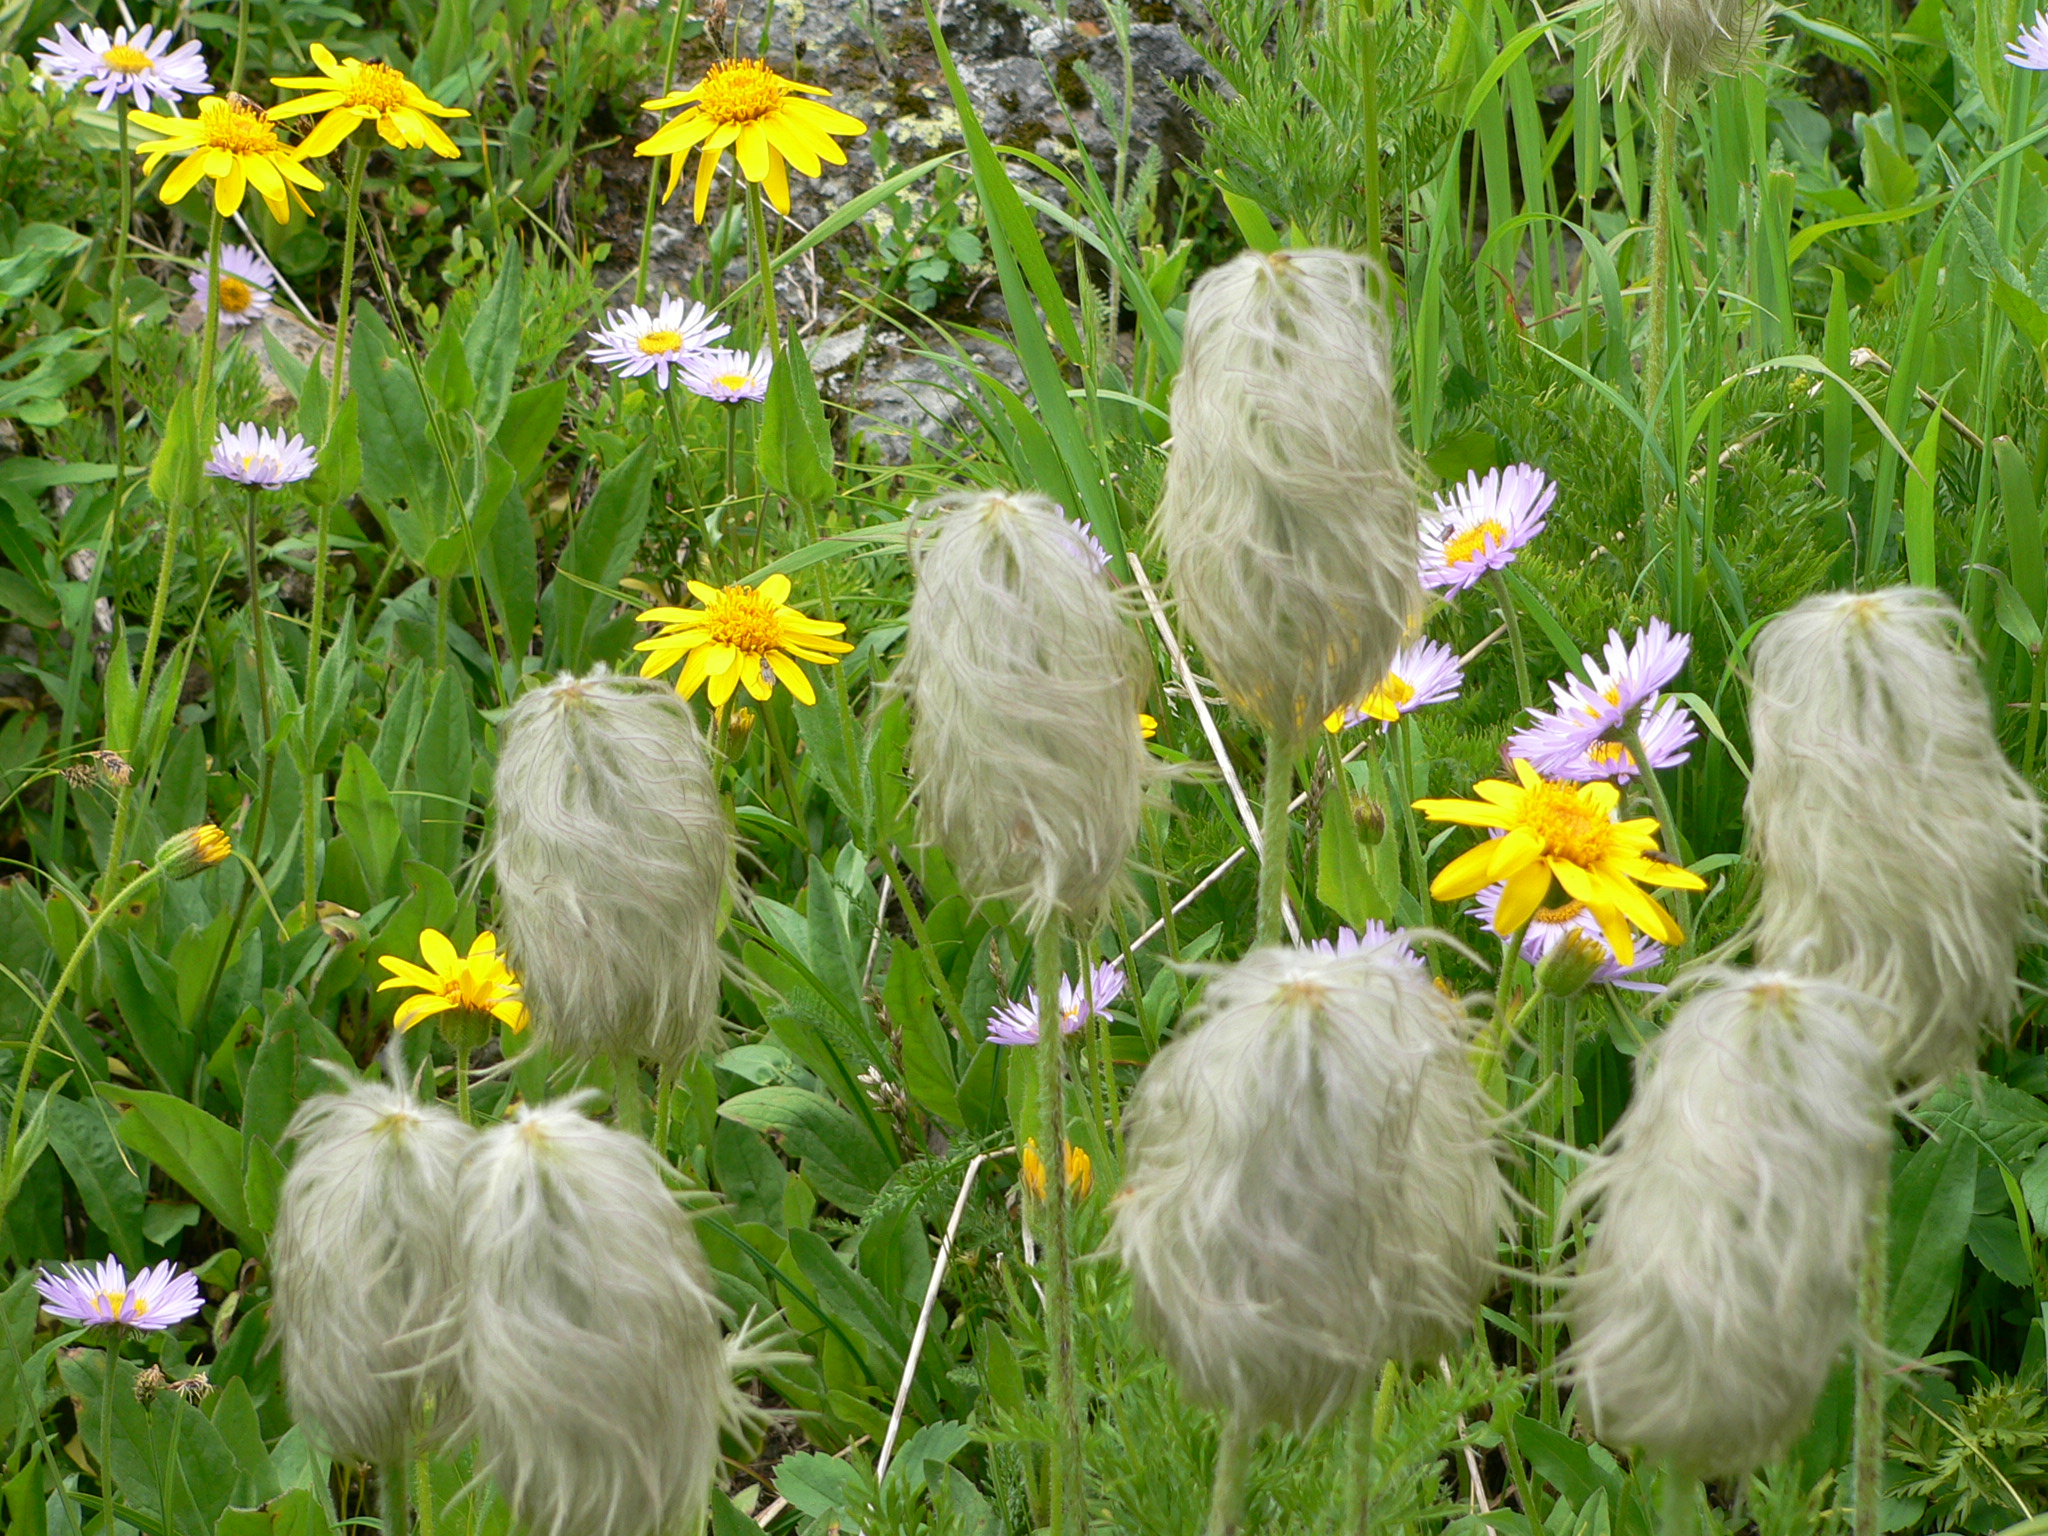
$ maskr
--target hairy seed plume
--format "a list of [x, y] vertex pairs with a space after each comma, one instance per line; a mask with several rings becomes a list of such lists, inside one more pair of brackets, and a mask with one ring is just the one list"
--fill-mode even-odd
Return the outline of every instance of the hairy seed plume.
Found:
[[406, 1085], [401, 1054], [392, 1051], [387, 1083], [361, 1081], [305, 1101], [286, 1131], [298, 1151], [280, 1193], [271, 1253], [273, 1310], [287, 1393], [295, 1417], [318, 1424], [336, 1455], [386, 1466], [402, 1458], [426, 1391], [436, 1394], [443, 1425], [453, 1413], [446, 1362], [455, 1271], [455, 1174], [475, 1135], [441, 1105], [419, 1100]]
[[658, 1159], [644, 1141], [590, 1121], [570, 1103], [516, 1109], [512, 1118], [483, 1133], [462, 1169], [458, 1193], [463, 1282], [459, 1372], [482, 1459], [521, 1524], [538, 1536], [642, 1536], [702, 1521], [702, 1504], [717, 1468], [720, 1428], [744, 1413], [718, 1326], [721, 1308], [691, 1223], [666, 1185]]
[[1563, 1362], [1598, 1435], [1612, 1444], [1637, 1447], [1698, 1476], [1737, 1476], [1763, 1464], [1803, 1430], [1853, 1321], [1866, 1215], [1890, 1140], [1887, 1083], [1867, 1015], [1883, 1005], [1846, 989], [1778, 972], [1713, 970], [1638, 1061], [1636, 1093], [1593, 1166], [1575, 1182], [1567, 1206], [1595, 1212], [1591, 1242], [1564, 1299], [1574, 1341]]
[[613, 675], [601, 666], [586, 677], [565, 674], [521, 697], [505, 720], [496, 775], [497, 821], [492, 851], [503, 935], [537, 1027], [552, 1046], [578, 1056], [626, 1054], [673, 1064], [718, 1040], [717, 1000], [722, 963], [716, 935], [733, 862], [732, 840], [703, 740], [687, 704], [660, 681]]
[[1895, 1080], [1922, 1089], [1974, 1060], [1985, 1030], [2004, 1027], [2016, 1005], [2016, 949], [2031, 927], [2030, 907], [2039, 896], [2042, 828], [2040, 798], [2006, 761], [1993, 730], [1990, 706], [1971, 659], [1958, 644], [1962, 617], [1944, 595], [1904, 586], [1869, 594], [1839, 593], [1810, 598], [1766, 626], [1752, 649], [1754, 675], [1750, 719], [1756, 761], [1746, 804], [1753, 846], [1763, 876], [1756, 931], [1758, 958], [1767, 965], [1837, 981], [1887, 1002], [1882, 1044]]
[[1229, 1409], [1239, 1421], [1308, 1428], [1351, 1399], [1362, 1377], [1385, 1361], [1430, 1358], [1466, 1328], [1486, 1287], [1505, 1206], [1487, 1102], [1468, 1065], [1465, 1012], [1393, 945], [1338, 955], [1284, 947], [1258, 950], [1210, 978], [1197, 1026], [1163, 1050], [1140, 1081], [1128, 1119], [1129, 1172], [1116, 1204], [1112, 1242], [1132, 1276], [1139, 1329], [1174, 1365], [1191, 1400]]
[[1397, 429], [1378, 270], [1366, 257], [1314, 249], [1245, 254], [1200, 278], [1189, 297], [1184, 358], [1172, 399], [1173, 442], [1156, 523], [1183, 619], [1224, 693], [1270, 733], [1300, 740], [1333, 711], [1354, 703], [1382, 679], [1413, 616], [1420, 612], [1418, 504]]
[[920, 509], [930, 523], [915, 547], [916, 585], [900, 677], [914, 710], [911, 757], [924, 833], [944, 849], [962, 884], [975, 898], [1015, 900], [1034, 925], [1055, 911], [1092, 921], [1123, 884], [1126, 862], [1139, 832], [1145, 787], [1156, 771], [1142, 741], [1138, 716], [1145, 680], [1143, 648], [1088, 536], [1041, 495], [991, 492], [942, 498]]

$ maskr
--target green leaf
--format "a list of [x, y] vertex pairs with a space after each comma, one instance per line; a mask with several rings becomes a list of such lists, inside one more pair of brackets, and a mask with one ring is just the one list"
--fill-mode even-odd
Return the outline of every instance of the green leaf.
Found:
[[472, 749], [470, 726], [473, 709], [463, 671], [452, 667], [440, 675], [421, 730], [411, 766], [411, 781], [416, 794], [420, 860], [446, 869], [460, 864], [470, 800]]
[[167, 414], [160, 444], [149, 471], [149, 484], [152, 495], [163, 508], [189, 508], [198, 501], [201, 489], [201, 468], [207, 452], [200, 443], [199, 409], [193, 390], [189, 385], [178, 392]]
[[646, 522], [657, 456], [652, 436], [603, 476], [557, 561], [557, 573], [542, 596], [540, 607], [548, 666], [582, 670], [605, 656], [600, 640], [608, 621], [610, 601], [599, 604], [599, 589], [614, 589], [632, 564]]
[[1934, 501], [1944, 415], [1937, 407], [1930, 414], [1922, 440], [1913, 455], [1913, 464], [1919, 473], [1908, 478], [1904, 491], [1904, 535], [1910, 580], [1913, 584], [1928, 587], [1936, 586], [1935, 518]]
[[0, 1170], [0, 1213], [4, 1213], [19, 1193], [29, 1173], [48, 1146], [51, 1109], [59, 1090], [71, 1074], [65, 1073], [41, 1098], [29, 1112], [16, 1141], [11, 1159]]
[[379, 898], [391, 892], [404, 841], [394, 801], [360, 746], [351, 741], [344, 750], [343, 764], [334, 795], [334, 813], [341, 830], [349, 836], [373, 895]]
[[2048, 563], [2030, 467], [2012, 440], [2002, 437], [1994, 443], [1994, 456], [1999, 475], [2007, 536], [2011, 582], [2025, 611], [2039, 624], [2048, 621]]
[[451, 328], [443, 327], [421, 366], [421, 377], [433, 401], [451, 419], [469, 411], [476, 400], [476, 386], [468, 366], [462, 337]]
[[522, 389], [510, 396], [494, 442], [513, 464], [517, 483], [523, 487], [534, 478], [558, 430], [566, 407], [568, 380], [560, 379]]
[[99, 1104], [48, 1095], [47, 1099], [49, 1143], [70, 1177], [89, 1218], [104, 1233], [117, 1256], [132, 1270], [143, 1261], [143, 1219], [146, 1190], [144, 1171], [133, 1158], [125, 1158], [114, 1136], [110, 1113]]
[[146, 1157], [189, 1192], [235, 1236], [244, 1248], [260, 1252], [265, 1246], [251, 1223], [244, 1198], [242, 1138], [239, 1133], [194, 1104], [171, 1095], [100, 1084], [101, 1094], [126, 1108], [116, 1127], [120, 1141]]
[[507, 411], [521, 343], [523, 288], [523, 256], [518, 241], [506, 241], [500, 273], [479, 307], [463, 337], [462, 346], [469, 377], [473, 380], [475, 396], [472, 414], [486, 436], [497, 433]]
[[1967, 1134], [1949, 1134], [1939, 1140], [1929, 1140], [1916, 1149], [1896, 1178], [1891, 1199], [1891, 1293], [1888, 1314], [1888, 1344], [1901, 1355], [1915, 1358], [1925, 1350], [1947, 1315], [1960, 1281], [1962, 1258], [1974, 1213], [1979, 1144]]
[[359, 400], [355, 394], [344, 397], [331, 434], [319, 454], [316, 471], [305, 484], [305, 499], [313, 506], [336, 506], [354, 495], [362, 481], [363, 464], [358, 423]]
[[831, 437], [802, 342], [790, 334], [771, 374], [760, 430], [758, 462], [762, 478], [770, 488], [789, 499], [814, 509], [829, 500], [838, 488], [833, 473]]
[[1369, 919], [1387, 919], [1394, 910], [1380, 888], [1370, 863], [1372, 851], [1362, 842], [1349, 807], [1341, 802], [1341, 795], [1326, 802], [1318, 837], [1317, 860], [1317, 899], [1338, 913], [1349, 927], [1361, 930]]
[[[145, 1407], [133, 1392], [137, 1370], [123, 1362], [113, 1387], [112, 1472], [119, 1500], [166, 1525], [173, 1536], [214, 1536], [241, 1472], [235, 1458], [211, 1419], [173, 1394], [161, 1394]], [[103, 1352], [79, 1351], [60, 1360], [60, 1374], [66, 1390], [83, 1405], [78, 1431], [87, 1447], [100, 1445], [108, 1394]]]
[[954, 1126], [964, 1126], [953, 1054], [948, 1036], [937, 1015], [935, 993], [914, 951], [902, 939], [894, 939], [883, 994], [889, 1020], [901, 1037], [906, 1090], [922, 1110]]
[[805, 1178], [836, 1204], [856, 1215], [863, 1213], [892, 1172], [887, 1159], [864, 1128], [849, 1111], [821, 1095], [799, 1087], [778, 1085], [741, 1093], [719, 1105], [718, 1114], [762, 1133], [780, 1136], [788, 1152], [800, 1160]]
[[838, 1253], [817, 1233], [800, 1229], [788, 1233], [790, 1258], [816, 1289], [819, 1301], [837, 1318], [877, 1346], [875, 1360], [879, 1376], [892, 1379], [900, 1370], [909, 1345], [908, 1330], [871, 1283], [848, 1267]]

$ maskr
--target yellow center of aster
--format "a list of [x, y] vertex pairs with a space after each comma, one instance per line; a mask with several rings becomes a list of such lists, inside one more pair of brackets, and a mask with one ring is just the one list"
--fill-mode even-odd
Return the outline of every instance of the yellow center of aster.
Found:
[[1633, 758], [1625, 747], [1618, 742], [1600, 741], [1588, 748], [1586, 755], [1588, 762], [1599, 767], [1609, 769], [1625, 769], [1634, 767]]
[[148, 55], [138, 49], [126, 45], [116, 44], [103, 51], [102, 60], [109, 68], [122, 73], [132, 75], [141, 73], [151, 68], [152, 62]]
[[733, 390], [739, 390], [748, 386], [751, 382], [750, 376], [743, 374], [729, 373], [715, 376], [714, 382], [722, 387]]
[[1573, 900], [1559, 906], [1541, 908], [1534, 914], [1533, 921], [1540, 924], [1555, 925], [1570, 923], [1587, 910], [1585, 902]]
[[235, 277], [224, 275], [220, 278], [218, 289], [219, 306], [223, 312], [239, 314], [248, 310], [253, 303], [254, 293], [250, 285]]
[[1529, 790], [1524, 800], [1518, 825], [1542, 841], [1544, 855], [1586, 868], [1596, 867], [1616, 853], [1615, 823], [1586, 802], [1574, 784], [1544, 782]]
[[1483, 555], [1489, 550], [1505, 543], [1508, 531], [1498, 519], [1486, 518], [1460, 533], [1445, 545], [1444, 560], [1447, 565], [1455, 566], [1467, 563]]
[[409, 82], [402, 72], [381, 63], [365, 62], [352, 72], [354, 78], [336, 86], [338, 92], [348, 97], [350, 106], [382, 114], [393, 111], [409, 103]]
[[682, 338], [679, 332], [672, 330], [653, 330], [644, 334], [637, 344], [642, 354], [657, 355], [677, 351], [682, 347]]
[[721, 61], [711, 67], [702, 85], [697, 104], [703, 113], [721, 125], [750, 123], [766, 119], [779, 110], [788, 94], [785, 82], [763, 62], [756, 60]]
[[1390, 673], [1358, 707], [1358, 713], [1369, 718], [1389, 722], [1397, 720], [1403, 707], [1417, 697], [1415, 688], [1396, 674]]
[[199, 119], [200, 148], [223, 150], [232, 155], [260, 156], [287, 152], [270, 123], [253, 104], [238, 98], [233, 101], [208, 101], [201, 104]]

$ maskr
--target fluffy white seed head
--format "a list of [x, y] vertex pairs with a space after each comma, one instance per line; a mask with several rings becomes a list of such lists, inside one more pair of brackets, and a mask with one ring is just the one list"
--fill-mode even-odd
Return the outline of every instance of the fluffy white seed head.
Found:
[[1837, 981], [1886, 1001], [1882, 1045], [1895, 1080], [1921, 1088], [1974, 1061], [1984, 1030], [2004, 1027], [2016, 1005], [2016, 948], [2032, 926], [2030, 907], [2039, 894], [2042, 807], [2034, 791], [2007, 763], [1993, 731], [1990, 705], [1972, 662], [1957, 643], [1961, 616], [1945, 596], [1905, 586], [1875, 593], [1814, 596], [1771, 622], [1756, 640], [1750, 723], [1756, 761], [1746, 804], [1752, 843], [1763, 877], [1755, 935], [1760, 963]]
[[1573, 1185], [1570, 1206], [1597, 1212], [1589, 1247], [1564, 1299], [1574, 1339], [1564, 1364], [1597, 1433], [1612, 1444], [1638, 1447], [1699, 1476], [1737, 1476], [1767, 1461], [1802, 1431], [1854, 1319], [1856, 1274], [1872, 1192], [1889, 1145], [1889, 1104], [1883, 1066], [1865, 1015], [1881, 1004], [1845, 989], [1783, 973], [1718, 970], [1638, 1059], [1635, 1094], [1595, 1164]]
[[569, 1103], [517, 1109], [512, 1118], [483, 1133], [463, 1167], [458, 1189], [463, 1280], [459, 1374], [484, 1463], [523, 1527], [538, 1536], [643, 1536], [702, 1524], [702, 1504], [717, 1467], [720, 1428], [741, 1412], [720, 1334], [720, 1306], [690, 1220], [665, 1184], [658, 1160], [645, 1142], [589, 1120]]
[[502, 934], [536, 1026], [551, 1045], [576, 1055], [625, 1054], [674, 1063], [718, 1040], [719, 918], [733, 863], [732, 840], [704, 743], [689, 708], [665, 682], [610, 674], [602, 665], [588, 676], [563, 675], [519, 699], [505, 720], [495, 782], [497, 819], [492, 851]]
[[1613, 76], [1630, 76], [1647, 64], [1667, 93], [1702, 78], [1737, 72], [1751, 55], [1766, 13], [1757, 0], [1607, 0], [1600, 41], [1603, 73]]
[[390, 1083], [361, 1082], [306, 1100], [286, 1132], [298, 1151], [282, 1187], [271, 1251], [273, 1311], [287, 1393], [295, 1417], [319, 1425], [335, 1455], [383, 1465], [401, 1457], [424, 1393], [432, 1390], [441, 1405], [436, 1422], [446, 1423], [452, 1408], [447, 1367], [455, 1268], [455, 1187], [458, 1166], [475, 1135], [439, 1104], [419, 1101], [404, 1083], [401, 1061], [394, 1051]]
[[1091, 921], [1123, 884], [1153, 766], [1138, 725], [1147, 667], [1138, 637], [1088, 538], [1042, 495], [992, 492], [943, 498], [920, 509], [931, 521], [914, 548], [916, 582], [900, 679], [914, 710], [910, 753], [923, 831], [946, 852], [964, 889], [976, 898], [1014, 900], [1034, 925], [1055, 910]]
[[1182, 619], [1226, 696], [1269, 731], [1302, 739], [1334, 710], [1353, 704], [1382, 679], [1413, 616], [1420, 612], [1418, 504], [1397, 429], [1378, 270], [1367, 257], [1312, 249], [1245, 254], [1201, 277], [1190, 295], [1183, 362], [1172, 398], [1173, 443], [1156, 523]]
[[1130, 1109], [1127, 1181], [1116, 1202], [1112, 1242], [1132, 1276], [1139, 1329], [1174, 1365], [1191, 1400], [1227, 1409], [1243, 1422], [1308, 1427], [1343, 1405], [1380, 1363], [1432, 1357], [1468, 1326], [1488, 1283], [1505, 1203], [1491, 1138], [1490, 1108], [1468, 1065], [1465, 1012], [1394, 947], [1338, 955], [1288, 948], [1261, 949], [1211, 977], [1196, 1026], [1162, 1051], [1142, 1077]]

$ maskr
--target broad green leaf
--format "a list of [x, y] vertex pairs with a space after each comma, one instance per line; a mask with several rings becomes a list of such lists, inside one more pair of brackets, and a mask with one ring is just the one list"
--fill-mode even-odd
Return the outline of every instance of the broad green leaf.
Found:
[[902, 939], [891, 940], [891, 955], [883, 995], [890, 1023], [900, 1035], [906, 1090], [921, 1109], [954, 1126], [964, 1125], [951, 1043], [938, 1017], [935, 993], [915, 952]]
[[611, 605], [607, 599], [600, 607], [598, 589], [614, 589], [630, 567], [646, 522], [657, 458], [654, 439], [649, 437], [603, 477], [556, 562], [556, 574], [539, 602], [548, 666], [582, 670], [599, 659], [609, 659], [601, 644]]
[[116, 1141], [111, 1123], [113, 1114], [106, 1106], [52, 1095], [45, 1098], [49, 1142], [69, 1176], [91, 1221], [105, 1234], [116, 1255], [132, 1270], [143, 1261], [143, 1218], [146, 1193], [146, 1165], [131, 1154], [124, 1154]]
[[200, 442], [199, 407], [190, 385], [178, 391], [164, 422], [163, 435], [149, 473], [150, 491], [161, 507], [184, 509], [197, 503], [201, 490], [201, 469], [208, 451]]
[[505, 241], [499, 275], [475, 313], [462, 339], [462, 349], [474, 391], [473, 416], [487, 437], [496, 433], [506, 414], [520, 349], [524, 287], [522, 250], [517, 241]]
[[243, 1146], [239, 1133], [194, 1104], [168, 1094], [127, 1089], [101, 1083], [100, 1093], [126, 1108], [116, 1126], [120, 1141], [148, 1158], [204, 1205], [247, 1249], [260, 1252], [264, 1245], [249, 1219], [243, 1191]]
[[792, 334], [788, 336], [771, 375], [760, 428], [758, 463], [763, 480], [774, 492], [813, 509], [830, 500], [837, 488], [833, 468], [830, 433], [801, 339]]
[[343, 765], [334, 793], [334, 815], [342, 831], [348, 835], [374, 896], [389, 894], [403, 847], [403, 836], [394, 802], [362, 748], [352, 741], [344, 749]]
[[790, 1154], [800, 1159], [805, 1177], [826, 1197], [855, 1215], [864, 1212], [891, 1172], [890, 1164], [861, 1123], [846, 1109], [817, 1093], [802, 1088], [778, 1085], [744, 1092], [719, 1105], [719, 1115], [766, 1134], [779, 1135]]
[[1891, 1286], [1887, 1343], [1902, 1356], [1915, 1357], [1923, 1353], [1946, 1318], [1960, 1280], [1962, 1257], [1974, 1213], [1978, 1151], [1976, 1139], [1963, 1134], [1950, 1134], [1939, 1140], [1930, 1139], [1915, 1150], [1896, 1177], [1891, 1199]]

